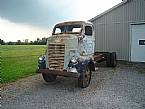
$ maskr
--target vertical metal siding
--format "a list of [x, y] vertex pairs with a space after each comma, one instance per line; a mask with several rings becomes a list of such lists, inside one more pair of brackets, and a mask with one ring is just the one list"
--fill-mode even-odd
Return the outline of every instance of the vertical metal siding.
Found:
[[129, 45], [130, 38], [129, 27], [130, 23], [141, 22], [145, 21], [145, 0], [131, 0], [127, 3], [126, 3], [119, 7], [109, 12], [98, 18], [93, 21], [92, 21], [95, 27], [96, 44], [95, 49], [97, 51], [102, 51], [107, 52], [105, 51], [111, 52], [116, 51], [118, 59], [123, 60], [129, 60], [130, 56], [129, 58], [130, 52], [129, 54], [130, 48], [130, 43]]

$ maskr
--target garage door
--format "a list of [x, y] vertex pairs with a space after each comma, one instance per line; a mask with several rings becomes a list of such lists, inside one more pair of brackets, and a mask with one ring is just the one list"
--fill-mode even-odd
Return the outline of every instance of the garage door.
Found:
[[134, 62], [145, 62], [145, 24], [139, 24], [137, 25], [131, 25], [131, 43], [132, 41], [131, 46], [131, 61]]

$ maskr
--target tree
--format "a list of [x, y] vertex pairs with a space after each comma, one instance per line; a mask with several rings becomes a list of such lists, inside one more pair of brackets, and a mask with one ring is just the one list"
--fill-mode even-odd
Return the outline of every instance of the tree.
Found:
[[22, 44], [21, 41], [22, 40], [17, 40], [17, 43], [15, 44], [20, 45]]
[[1, 45], [5, 45], [5, 42], [1, 39], [0, 38], [0, 43]]
[[28, 43], [29, 39], [25, 39], [24, 42], [27, 43]]
[[17, 43], [13, 42], [9, 41], [11, 42], [7, 42], [8, 45], [15, 45]]
[[37, 42], [40, 42], [41, 41], [38, 37], [37, 40]]

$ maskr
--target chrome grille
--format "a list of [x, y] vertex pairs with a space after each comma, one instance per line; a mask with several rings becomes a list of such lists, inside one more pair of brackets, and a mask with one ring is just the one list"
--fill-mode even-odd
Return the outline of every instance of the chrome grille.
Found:
[[55, 70], [60, 69], [58, 70], [63, 69], [64, 65], [64, 57], [65, 49], [65, 45], [60, 43], [52, 43], [54, 44], [49, 44], [48, 47], [48, 58], [49, 68], [53, 69], [57, 69]]

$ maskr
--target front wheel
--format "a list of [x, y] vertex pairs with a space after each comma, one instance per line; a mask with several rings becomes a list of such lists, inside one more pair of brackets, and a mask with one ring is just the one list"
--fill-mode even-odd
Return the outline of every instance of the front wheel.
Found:
[[80, 75], [78, 79], [78, 86], [82, 88], [85, 88], [89, 86], [91, 79], [91, 70], [87, 67], [85, 72]]
[[56, 75], [48, 74], [42, 74], [43, 78], [46, 82], [54, 82], [52, 81], [56, 80]]

